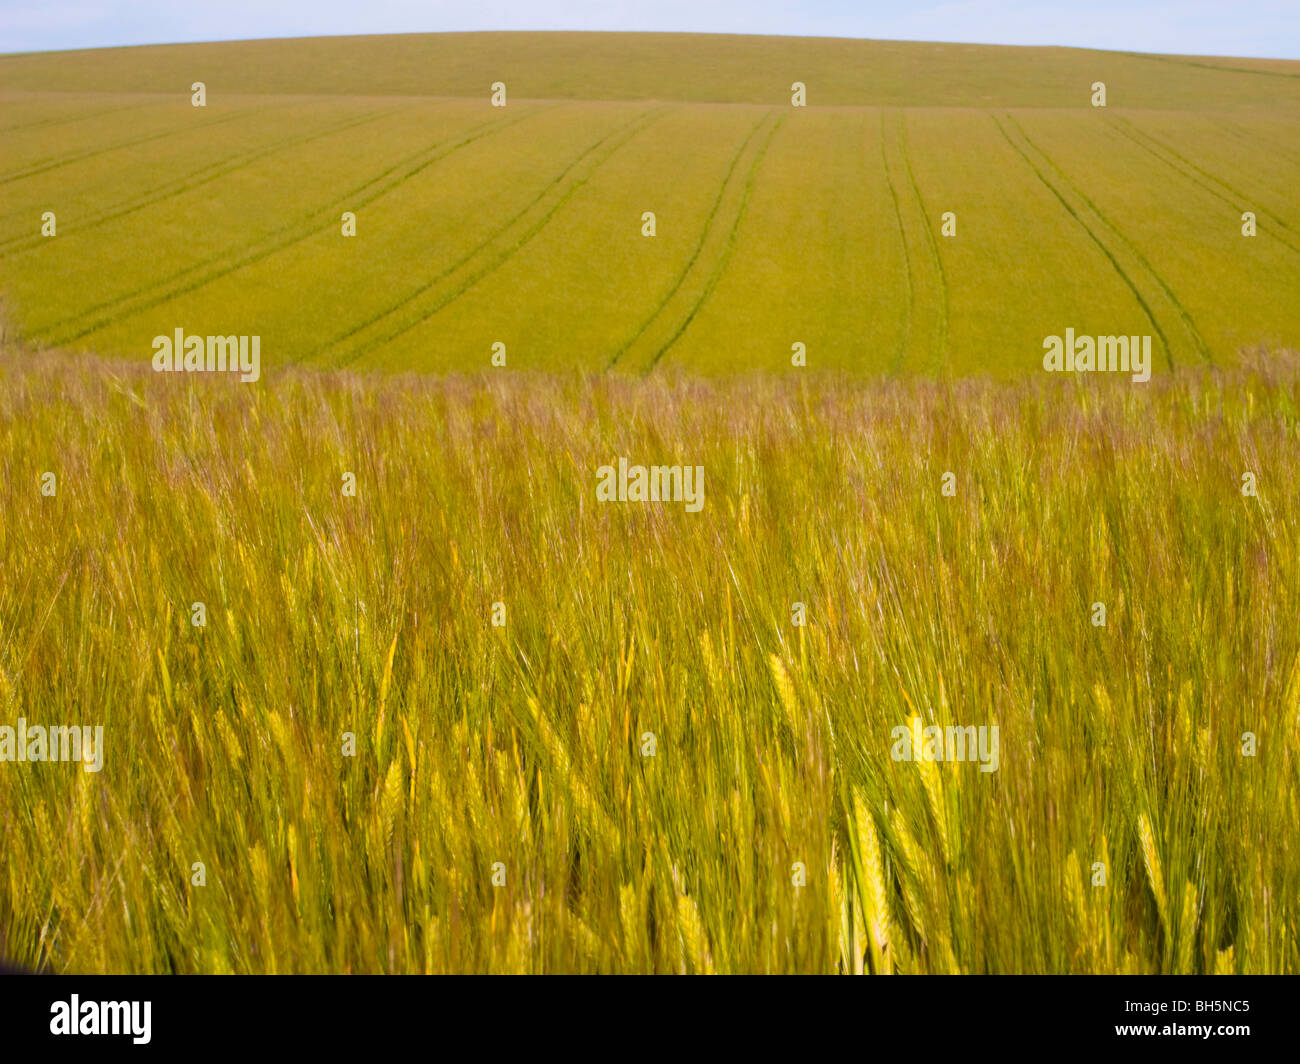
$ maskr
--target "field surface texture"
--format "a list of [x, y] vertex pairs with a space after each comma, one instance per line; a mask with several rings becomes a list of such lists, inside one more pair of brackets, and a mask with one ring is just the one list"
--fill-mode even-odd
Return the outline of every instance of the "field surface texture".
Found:
[[[677, 365], [701, 372], [789, 366], [793, 344], [804, 344], [809, 366], [872, 373], [1015, 373], [1039, 367], [1046, 335], [1150, 335], [1154, 369], [1228, 361], [1249, 344], [1300, 345], [1300, 64], [1085, 51], [837, 40], [654, 35], [505, 33], [269, 41], [0, 56], [0, 280], [11, 325], [27, 342], [145, 359], [159, 334], [260, 335], [264, 362], [445, 371], [480, 368], [500, 342], [514, 367], [630, 370]], [[57, 236], [42, 236], [43, 214], [54, 213]], [[205, 107], [192, 106], [193, 83], [204, 83]], [[806, 107], [792, 107], [794, 83], [804, 84]], [[1244, 213], [1254, 214], [1257, 236], [1242, 236]], [[1105, 83], [1106, 107], [1092, 106], [1096, 82]], [[355, 236], [343, 236], [343, 212], [355, 214]], [[505, 86], [504, 107], [492, 106], [493, 84]]]
[[[0, 478], [11, 487], [0, 532], [0, 694], [9, 722], [103, 724], [104, 766], [0, 765], [0, 951], [61, 970], [296, 971], [1142, 972], [1293, 971], [1300, 967], [1300, 388], [1293, 359], [1165, 376], [1144, 387], [1069, 387], [1043, 375], [1016, 383], [757, 379], [580, 381], [524, 374], [455, 379], [287, 372], [257, 386], [169, 381], [147, 368], [42, 357], [0, 361]], [[688, 454], [708, 471], [704, 509], [595, 503], [595, 469], [620, 454]], [[894, 760], [892, 732], [923, 724], [1000, 729], [996, 770], [974, 761]], [[58, 495], [43, 498], [35, 484], [45, 469], [60, 469]], [[1259, 495], [1241, 495], [1241, 469], [1258, 473]], [[355, 498], [340, 493], [342, 472], [357, 474]]]
[[[807, 39], [588, 34], [466, 34], [257, 42], [0, 56], [0, 958], [56, 972], [1300, 972], [1300, 63], [1080, 51]], [[1152, 378], [1042, 372], [1045, 337], [1150, 336]], [[260, 337], [261, 378], [154, 372], [154, 338]], [[698, 473], [696, 500], [608, 501], [600, 470], [632, 463]], [[102, 727], [83, 763], [14, 756], [16, 728]]]

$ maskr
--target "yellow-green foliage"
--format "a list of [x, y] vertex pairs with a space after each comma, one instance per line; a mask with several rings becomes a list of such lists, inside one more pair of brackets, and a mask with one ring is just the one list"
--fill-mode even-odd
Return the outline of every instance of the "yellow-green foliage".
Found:
[[[0, 700], [4, 722], [103, 724], [106, 762], [98, 775], [66, 763], [0, 764], [0, 953], [60, 971], [589, 971], [844, 972], [1297, 971], [1300, 882], [1300, 388], [1295, 357], [1280, 353], [1234, 369], [1179, 371], [1140, 388], [1122, 382], [886, 383], [829, 378], [582, 378], [503, 373], [438, 379], [283, 371], [250, 386], [89, 359], [8, 355], [0, 365]], [[618, 457], [705, 467], [705, 509], [596, 502], [596, 468]], [[892, 761], [890, 730], [912, 720], [1000, 727], [1000, 768]], [[808, 626], [791, 627], [791, 603], [807, 604]], [[1257, 474], [1258, 497], [1241, 494], [1242, 472]], [[206, 603], [207, 627], [190, 625], [193, 602]], [[1107, 626], [1091, 625], [1091, 603], [1107, 604]], [[58, 476], [54, 498], [38, 491], [45, 471]], [[940, 494], [943, 472], [955, 472], [956, 496]], [[341, 494], [343, 473], [356, 473], [356, 497]]]
[[1300, 88], [1285, 80], [1296, 72], [1295, 61], [1140, 54], [1057, 47], [1022, 47], [852, 39], [704, 34], [522, 31], [280, 39], [149, 46], [0, 56], [0, 88], [12, 91], [170, 93], [204, 76], [213, 86], [255, 93], [406, 96], [485, 96], [492, 81], [505, 80], [519, 97], [558, 99], [653, 99], [720, 102], [784, 103], [794, 79], [808, 83], [811, 105], [1075, 106], [1079, 87], [1100, 78], [1122, 86], [1129, 105], [1156, 107], [1249, 107], [1268, 97], [1300, 103]]
[[[264, 363], [466, 372], [487, 367], [493, 343], [505, 343], [511, 368], [643, 371], [672, 364], [704, 372], [790, 368], [792, 344], [804, 343], [810, 369], [941, 374], [1039, 371], [1047, 335], [1151, 335], [1154, 369], [1232, 360], [1243, 345], [1300, 346], [1300, 65], [1045, 49], [765, 38], [489, 34], [194, 45], [0, 58], [0, 280], [14, 324], [31, 343], [146, 360], [159, 334], [260, 335]], [[193, 81], [206, 80], [207, 107], [190, 106]], [[507, 83], [507, 107], [490, 106], [490, 85]], [[1108, 107], [1091, 107], [1093, 82], [1107, 83]], [[806, 83], [808, 107], [790, 106], [794, 81]], [[56, 214], [57, 236], [40, 235], [44, 212]], [[1257, 236], [1242, 236], [1243, 212], [1256, 214]], [[356, 236], [342, 236], [342, 213], [356, 214]], [[656, 213], [656, 235], [642, 236], [644, 212]], [[944, 213], [955, 214], [956, 235], [942, 235]]]

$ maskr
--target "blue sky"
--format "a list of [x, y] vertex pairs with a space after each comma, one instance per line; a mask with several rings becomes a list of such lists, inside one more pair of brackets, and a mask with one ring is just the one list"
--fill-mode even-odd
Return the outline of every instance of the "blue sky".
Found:
[[147, 43], [312, 35], [512, 29], [662, 30], [840, 36], [1014, 44], [1047, 44], [1172, 53], [1300, 58], [1300, 0], [1217, 0], [1080, 0], [1070, 3], [1041, 0], [952, 0], [940, 2], [897, 0], [808, 0], [802, 3], [773, 0], [283, 0], [0, 0], [0, 52]]

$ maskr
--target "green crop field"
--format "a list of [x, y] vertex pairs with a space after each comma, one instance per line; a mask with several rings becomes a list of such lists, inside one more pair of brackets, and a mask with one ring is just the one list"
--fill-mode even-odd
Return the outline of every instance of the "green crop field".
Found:
[[[60, 971], [1273, 972], [1300, 971], [1300, 380], [1294, 355], [1162, 376], [1143, 387], [1064, 387], [1045, 375], [1001, 383], [751, 376], [716, 380], [487, 372], [454, 377], [285, 371], [252, 387], [78, 356], [16, 355], [0, 360], [0, 479], [7, 491], [0, 537], [0, 696], [11, 723], [102, 722], [102, 771], [64, 764], [0, 765], [0, 954]], [[595, 469], [629, 453], [700, 462], [707, 479], [703, 510], [596, 503]], [[999, 727], [996, 764], [893, 760], [891, 734], [916, 717], [936, 726]], [[1258, 496], [1240, 494], [1242, 469], [1257, 475]], [[56, 495], [36, 490], [43, 471], [56, 472]]]
[[[646, 370], [671, 364], [702, 372], [789, 367], [793, 344], [805, 344], [809, 366], [861, 372], [1010, 373], [1039, 368], [1046, 335], [1151, 335], [1155, 367], [1230, 361], [1243, 345], [1300, 345], [1300, 64], [1093, 52], [827, 40], [590, 34], [473, 34], [232, 43], [0, 57], [0, 280], [11, 325], [27, 343], [147, 359], [155, 335], [260, 335], [264, 363], [472, 371], [504, 343], [510, 367]], [[1095, 81], [1106, 83], [1107, 107], [1091, 106]], [[807, 107], [791, 106], [793, 82], [805, 84]], [[193, 82], [206, 85], [206, 106], [191, 106]], [[491, 106], [493, 83], [506, 85], [506, 106]], [[343, 236], [342, 213], [355, 213], [356, 236]], [[1256, 215], [1257, 236], [1242, 235], [1244, 212]], [[41, 235], [45, 211], [55, 215], [55, 235]], [[655, 213], [655, 235], [643, 235], [643, 213]]]
[[[0, 961], [56, 972], [1296, 973], [1300, 958], [1300, 63], [868, 41], [635, 34], [463, 34], [270, 41], [0, 56]], [[1043, 372], [1045, 337], [1151, 337], [1152, 378]], [[154, 340], [259, 337], [263, 376], [155, 373]], [[627, 466], [660, 479], [638, 498]], [[102, 728], [74, 752], [66, 727]], [[962, 756], [935, 756], [932, 728]]]

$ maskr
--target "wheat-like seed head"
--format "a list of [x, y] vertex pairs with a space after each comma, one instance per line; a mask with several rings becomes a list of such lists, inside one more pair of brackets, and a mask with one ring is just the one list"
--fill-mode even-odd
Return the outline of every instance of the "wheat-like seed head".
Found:
[[878, 973], [885, 972], [889, 940], [889, 922], [888, 899], [884, 876], [881, 848], [874, 820], [859, 790], [856, 786], [853, 790], [853, 821], [859, 866], [859, 897], [871, 948], [874, 970]]
[[1142, 854], [1150, 885], [1157, 904], [1159, 915], [1167, 934], [1169, 931], [1169, 918], [1164, 881], [1163, 872], [1150, 821], [1146, 814], [1139, 814], [1138, 825]]
[[776, 654], [770, 654], [769, 663], [772, 675], [781, 703], [785, 710], [789, 723], [796, 738], [801, 734], [799, 723], [799, 705], [794, 686], [784, 663]]

